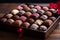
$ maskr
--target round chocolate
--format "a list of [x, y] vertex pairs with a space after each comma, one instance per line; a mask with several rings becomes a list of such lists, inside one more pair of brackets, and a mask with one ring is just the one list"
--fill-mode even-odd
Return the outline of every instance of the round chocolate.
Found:
[[41, 7], [38, 5], [34, 7], [38, 10], [41, 10]]
[[14, 9], [10, 12], [15, 15], [19, 13], [19, 10], [15, 9]]
[[52, 13], [49, 11], [48, 10], [45, 14], [49, 16], [52, 16]]
[[51, 20], [54, 21], [56, 20], [56, 17], [50, 17]]
[[49, 17], [47, 15], [43, 15], [40, 17], [42, 20], [45, 20]]
[[43, 7], [43, 10], [48, 11], [50, 9], [47, 7]]
[[30, 19], [29, 17], [28, 22], [32, 24], [35, 20], [31, 18]]
[[43, 25], [42, 24], [39, 28], [39, 30], [44, 31], [48, 30], [47, 29], [47, 27]]
[[12, 19], [8, 19], [7, 21], [7, 25], [8, 23], [9, 25], [13, 23], [15, 21]]
[[25, 16], [29, 17], [33, 14], [31, 12], [27, 12], [26, 11]]
[[24, 7], [27, 6], [27, 5], [23, 3], [24, 4], [20, 4], [20, 6]]
[[3, 18], [2, 17], [1, 22], [5, 23], [7, 20], [7, 18]]
[[29, 5], [30, 8], [34, 8], [34, 5]]
[[38, 13], [34, 13], [30, 16], [34, 19], [37, 19], [40, 15]]
[[37, 9], [33, 8], [29, 10], [31, 11], [29, 12], [36, 13], [37, 11]]
[[18, 10], [22, 10], [23, 8], [23, 7], [19, 5], [17, 8]]
[[13, 15], [11, 14], [6, 14], [5, 17], [8, 18], [12, 18]]
[[19, 16], [20, 15], [24, 15], [25, 13], [25, 11], [24, 10], [20, 10]]
[[25, 11], [29, 11], [30, 9], [28, 6], [24, 5], [23, 7]]
[[44, 25], [49, 26], [53, 23], [53, 21], [49, 19], [48, 19], [44, 21]]
[[27, 17], [23, 16], [22, 15], [19, 19], [19, 20], [26, 21]]
[[39, 26], [36, 24], [32, 24], [30, 28], [30, 29], [35, 30], [37, 30]]
[[53, 13], [57, 13], [57, 10], [56, 10], [52, 8], [52, 9], [49, 10]]
[[20, 20], [16, 20], [13, 24], [14, 26], [19, 27], [21, 26], [23, 22]]
[[42, 15], [46, 12], [44, 10], [40, 10], [37, 12], [41, 15]]
[[19, 18], [19, 16], [18, 15], [14, 15], [13, 18], [14, 20], [18, 20]]
[[25, 22], [23, 24], [24, 29], [25, 28], [29, 28], [30, 24], [31, 23]]
[[35, 24], [40, 25], [44, 22], [43, 21], [39, 19], [35, 21]]

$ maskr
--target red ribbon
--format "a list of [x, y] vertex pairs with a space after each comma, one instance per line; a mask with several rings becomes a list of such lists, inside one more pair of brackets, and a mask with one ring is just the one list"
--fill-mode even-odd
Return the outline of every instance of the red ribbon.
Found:
[[58, 10], [58, 14], [60, 14], [60, 1], [56, 2], [58, 3], [50, 3], [49, 8], [59, 9]]
[[57, 2], [58, 10], [58, 14], [60, 14], [60, 1]]
[[57, 9], [57, 4], [53, 3], [50, 3], [49, 8], [52, 8]]

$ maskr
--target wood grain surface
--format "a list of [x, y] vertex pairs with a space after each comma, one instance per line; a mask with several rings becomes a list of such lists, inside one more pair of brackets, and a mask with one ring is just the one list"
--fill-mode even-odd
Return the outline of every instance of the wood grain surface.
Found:
[[[36, 39], [31, 37], [23, 36], [22, 39], [19, 38], [19, 39], [18, 38], [17, 34], [9, 32], [1, 31], [0, 29], [0, 40], [36, 40], [40, 40], [41, 39]], [[0, 4], [0, 17], [2, 17], [5, 13], [9, 13], [10, 11], [11, 10], [15, 8], [20, 4], [18, 3], [19, 4], [13, 3], [6, 3], [4, 4]], [[58, 27], [50, 34], [52, 35], [48, 35], [50, 36], [45, 40], [60, 40], [60, 26], [56, 26]], [[43, 6], [47, 5], [46, 6], [49, 4], [43, 4]], [[41, 5], [42, 5], [42, 4], [41, 3]], [[58, 23], [58, 25], [59, 25], [59, 24]]]

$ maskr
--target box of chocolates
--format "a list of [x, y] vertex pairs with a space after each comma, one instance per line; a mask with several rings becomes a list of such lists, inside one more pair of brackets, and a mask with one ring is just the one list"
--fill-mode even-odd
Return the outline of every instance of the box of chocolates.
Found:
[[[15, 32], [19, 32], [16, 30], [19, 30], [19, 28], [22, 28], [23, 34], [26, 35], [37, 37], [41, 38], [42, 39], [47, 38], [50, 33], [56, 28], [59, 21], [60, 17], [58, 17], [59, 15], [55, 13], [59, 13], [57, 11], [59, 10], [55, 9], [51, 8], [51, 9], [47, 6], [42, 6], [38, 4], [20, 4], [20, 5], [16, 7], [16, 8], [11, 10], [10, 12], [6, 14], [0, 19], [0, 23], [1, 27], [0, 28], [4, 30], [9, 30]], [[57, 16], [56, 17], [56, 15], [57, 15]]]

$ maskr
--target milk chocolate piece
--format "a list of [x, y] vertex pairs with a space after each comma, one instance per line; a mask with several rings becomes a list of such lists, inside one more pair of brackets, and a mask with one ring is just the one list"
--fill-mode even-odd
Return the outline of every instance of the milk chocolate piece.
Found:
[[18, 15], [14, 15], [13, 18], [14, 20], [18, 20], [19, 18], [19, 16]]
[[6, 14], [5, 17], [9, 19], [10, 17], [11, 19], [13, 15], [11, 14]]
[[25, 28], [29, 28], [30, 24], [31, 23], [25, 22], [23, 24], [24, 29]]
[[28, 22], [32, 24], [35, 20], [33, 18], [29, 18], [28, 21]]
[[13, 19], [8, 19], [7, 22], [7, 24], [11, 25], [14, 21]]
[[53, 21], [49, 19], [48, 19], [44, 21], [44, 25], [49, 26], [53, 23]]
[[33, 14], [31, 12], [27, 12], [26, 11], [25, 16], [29, 17]]
[[49, 11], [47, 11], [46, 14], [47, 15], [50, 17], [51, 15], [52, 17], [52, 13]]
[[13, 24], [13, 26], [18, 27], [20, 27], [21, 26], [23, 22], [20, 20], [16, 20]]

